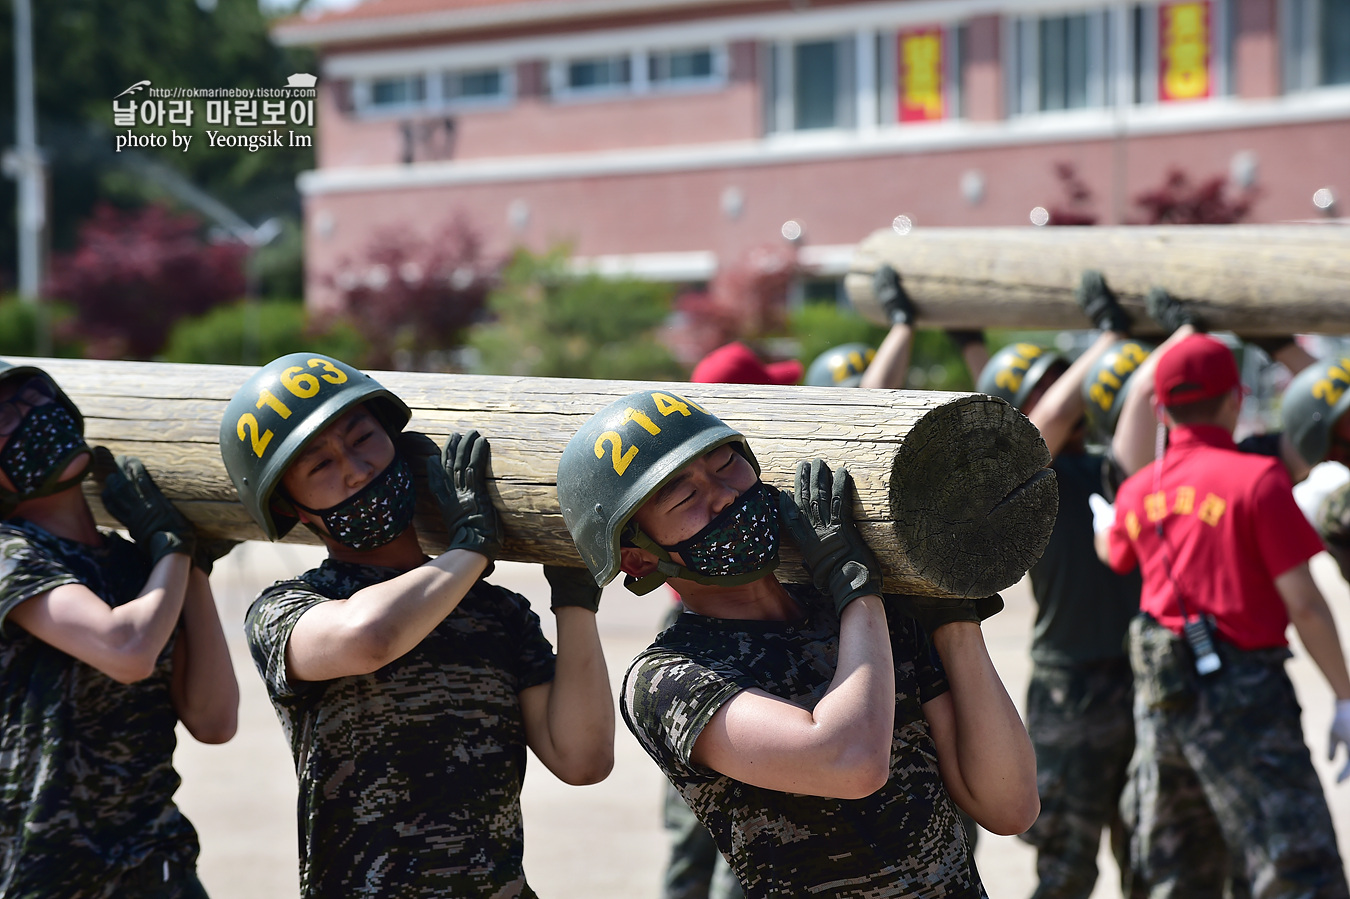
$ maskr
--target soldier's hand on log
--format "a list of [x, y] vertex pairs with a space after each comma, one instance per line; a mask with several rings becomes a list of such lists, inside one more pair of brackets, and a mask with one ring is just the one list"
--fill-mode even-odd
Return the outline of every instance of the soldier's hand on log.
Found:
[[[136, 544], [150, 556], [152, 565], [166, 555], [174, 553], [193, 554], [195, 547], [195, 528], [162, 493], [138, 458], [127, 456], [117, 456], [107, 477], [100, 497], [107, 511], [125, 527]], [[94, 449], [97, 464], [106, 467], [110, 452], [103, 446]]]
[[1099, 330], [1128, 334], [1132, 323], [1129, 315], [1119, 302], [1113, 291], [1108, 287], [1102, 274], [1094, 269], [1082, 272], [1081, 280], [1075, 295], [1078, 304], [1085, 314]]
[[852, 519], [852, 481], [847, 469], [842, 466], [835, 476], [823, 459], [798, 462], [795, 483], [795, 497], [783, 492], [779, 493], [780, 515], [802, 551], [804, 566], [818, 589], [832, 597], [839, 614], [853, 600], [866, 595], [880, 595], [882, 583], [881, 565], [860, 535]]
[[940, 627], [955, 622], [973, 622], [977, 624], [1004, 609], [1004, 602], [999, 594], [979, 599], [964, 599], [951, 597], [903, 596], [903, 603], [911, 615], [930, 636]]
[[[1350, 700], [1337, 700], [1332, 724], [1328, 760], [1334, 760], [1338, 747], [1344, 744], [1347, 748], [1347, 752], [1350, 753]], [[1343, 782], [1350, 777], [1350, 756], [1348, 755], [1346, 763], [1337, 775], [1337, 783]]]
[[602, 588], [597, 585], [593, 576], [586, 567], [543, 566], [545, 576], [551, 588], [551, 609], [555, 611], [561, 606], [574, 606], [596, 612], [601, 598]]
[[912, 325], [917, 317], [912, 302], [903, 287], [898, 273], [890, 266], [883, 264], [875, 272], [873, 278], [873, 290], [878, 303], [886, 313], [892, 324]]
[[1200, 320], [1189, 304], [1172, 296], [1162, 287], [1153, 287], [1146, 296], [1146, 308], [1149, 315], [1169, 335], [1184, 325], [1192, 325], [1198, 329], [1202, 328]]
[[449, 538], [447, 549], [466, 549], [485, 556], [489, 563], [485, 574], [490, 572], [503, 539], [501, 523], [487, 490], [487, 471], [490, 459], [490, 449], [487, 439], [474, 430], [464, 434], [455, 433], [450, 435], [440, 458], [427, 458], [428, 484], [439, 505]]

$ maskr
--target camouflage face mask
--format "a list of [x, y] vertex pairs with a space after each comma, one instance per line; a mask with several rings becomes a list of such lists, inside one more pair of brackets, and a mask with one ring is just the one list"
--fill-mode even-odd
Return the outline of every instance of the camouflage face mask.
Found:
[[331, 537], [344, 546], [357, 551], [369, 551], [385, 545], [401, 534], [412, 523], [416, 502], [415, 489], [408, 464], [401, 455], [397, 455], [384, 471], [347, 499], [325, 510], [317, 510], [294, 504], [322, 519]]
[[64, 485], [77, 482], [79, 477], [60, 481], [60, 476], [74, 458], [88, 449], [74, 416], [60, 403], [51, 402], [31, 408], [0, 450], [0, 466], [13, 484], [17, 495], [26, 498], [45, 495]]
[[757, 482], [754, 487], [746, 491], [733, 503], [724, 509], [698, 533], [676, 545], [664, 548], [672, 552], [678, 552], [689, 570], [703, 576], [717, 578], [739, 577], [771, 570], [776, 564], [779, 545], [779, 523], [774, 498], [762, 482]]

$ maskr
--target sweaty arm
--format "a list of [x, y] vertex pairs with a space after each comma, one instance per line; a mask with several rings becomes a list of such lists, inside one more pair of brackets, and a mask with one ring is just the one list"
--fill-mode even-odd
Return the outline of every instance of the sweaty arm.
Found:
[[176, 627], [183, 605], [191, 563], [189, 555], [172, 552], [157, 560], [139, 597], [114, 608], [83, 584], [63, 584], [21, 603], [9, 613], [8, 619], [43, 641], [92, 666], [120, 683], [130, 684], [152, 675], [159, 655]]
[[1275, 585], [1285, 603], [1291, 621], [1314, 663], [1323, 675], [1338, 700], [1350, 699], [1350, 680], [1334, 619], [1323, 596], [1312, 577], [1308, 563], [1304, 562], [1283, 573], [1275, 579]]
[[370, 673], [397, 659], [418, 645], [460, 602], [487, 566], [487, 556], [469, 550], [453, 549], [420, 566], [391, 579], [359, 590], [350, 597], [318, 603], [303, 613], [297, 621], [287, 643], [286, 656], [288, 676], [300, 681], [317, 681]]
[[910, 363], [914, 332], [913, 325], [897, 323], [892, 325], [890, 330], [878, 349], [873, 359], [863, 374], [858, 385], [863, 388], [882, 388], [899, 389], [904, 387]]
[[615, 715], [608, 674], [593, 611], [577, 607], [564, 606], [555, 608], [558, 648], [554, 680], [527, 688], [519, 694], [527, 742], [533, 752], [560, 780], [572, 785], [585, 785], [602, 781], [612, 769], [614, 756]]
[[1039, 812], [1035, 757], [1030, 738], [989, 657], [979, 625], [972, 622], [953, 622], [934, 631], [932, 639], [948, 676], [950, 690], [923, 705], [937, 749], [939, 769], [945, 785], [953, 800], [986, 830], [1007, 836], [1027, 831]]
[[894, 668], [885, 610], [879, 596], [865, 596], [848, 603], [841, 616], [838, 665], [828, 690], [812, 711], [756, 688], [737, 693], [715, 713], [696, 740], [690, 760], [742, 782], [774, 790], [845, 799], [863, 798], [879, 789], [888, 779], [895, 704]]
[[178, 717], [194, 738], [203, 743], [225, 743], [236, 733], [239, 696], [238, 686], [207, 575], [202, 569], [194, 566], [190, 574], [181, 617], [182, 627], [174, 646], [171, 698]]

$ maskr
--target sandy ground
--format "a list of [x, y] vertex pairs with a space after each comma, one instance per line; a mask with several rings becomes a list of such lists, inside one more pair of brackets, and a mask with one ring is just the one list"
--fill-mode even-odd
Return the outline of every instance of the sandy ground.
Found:
[[[176, 799], [200, 832], [202, 851], [198, 872], [213, 899], [290, 899], [297, 896], [295, 780], [289, 749], [242, 639], [242, 621], [249, 602], [262, 586], [315, 565], [321, 557], [317, 549], [253, 543], [241, 545], [218, 566], [212, 582], [232, 649], [242, 694], [238, 735], [222, 747], [198, 744], [180, 728], [176, 763], [184, 781]], [[533, 759], [523, 792], [527, 874], [534, 889], [546, 899], [656, 899], [667, 850], [659, 816], [664, 778], [620, 722], [614, 772], [602, 784], [581, 788], [565, 786]], [[1343, 856], [1350, 857], [1350, 784], [1335, 786], [1335, 767], [1325, 759], [1332, 695], [1299, 646], [1295, 659], [1288, 666], [1304, 710], [1305, 733], [1329, 797]], [[618, 586], [606, 591], [598, 620], [615, 691], [629, 660], [649, 641], [667, 607], [662, 593], [636, 598]], [[1033, 610], [1025, 581], [1004, 593], [1008, 608], [983, 626], [991, 655], [1012, 696], [1021, 708], [1029, 669], [1027, 651]], [[992, 898], [1029, 896], [1034, 887], [1034, 855], [1018, 839], [981, 834], [976, 861]], [[1325, 553], [1314, 560], [1314, 572], [1334, 610], [1343, 639], [1350, 633], [1350, 592]], [[491, 580], [535, 598], [548, 595], [539, 567], [500, 562]], [[1103, 854], [1102, 873], [1092, 899], [1119, 898], [1114, 863]], [[540, 616], [551, 627], [551, 614]]]

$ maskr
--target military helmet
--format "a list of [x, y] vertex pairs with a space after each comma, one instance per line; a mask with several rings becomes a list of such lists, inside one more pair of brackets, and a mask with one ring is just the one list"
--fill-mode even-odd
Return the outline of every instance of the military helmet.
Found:
[[28, 365], [17, 365], [0, 359], [0, 382], [13, 380], [21, 383], [32, 377], [37, 376], [43, 377], [52, 385], [54, 392], [54, 399], [62, 405], [74, 417], [80, 434], [84, 435], [84, 419], [78, 407], [74, 404], [50, 375], [39, 367]]
[[1331, 359], [1320, 360], [1302, 371], [1290, 383], [1283, 394], [1282, 415], [1285, 429], [1300, 454], [1309, 465], [1316, 465], [1327, 457], [1331, 442], [1331, 434], [1337, 422], [1350, 408], [1350, 356], [1340, 355]]
[[275, 516], [278, 504], [285, 514], [288, 504], [273, 495], [287, 468], [313, 438], [353, 406], [363, 402], [392, 437], [403, 429], [411, 415], [408, 406], [364, 372], [336, 359], [318, 353], [292, 353], [264, 365], [237, 390], [227, 406], [220, 427], [219, 441], [222, 457], [243, 505], [272, 541], [285, 535], [296, 522], [290, 515]]
[[851, 343], [834, 347], [819, 355], [811, 364], [805, 376], [805, 384], [811, 386], [858, 387], [863, 374], [876, 355], [875, 349], [863, 343]]
[[1003, 399], [1020, 409], [1040, 381], [1054, 366], [1067, 364], [1065, 358], [1056, 351], [1035, 344], [1020, 342], [1005, 346], [991, 357], [980, 374], [975, 391]]
[[1124, 339], [1114, 343], [1091, 365], [1081, 386], [1089, 431], [1096, 439], [1108, 440], [1114, 433], [1127, 392], [1126, 385], [1134, 372], [1155, 348], [1151, 345], [1134, 339]]
[[620, 539], [633, 514], [660, 488], [690, 462], [722, 444], [734, 443], [759, 474], [759, 466], [742, 435], [693, 401], [672, 392], [644, 389], [615, 401], [591, 417], [569, 441], [559, 461], [557, 487], [563, 519], [582, 558], [600, 587], [610, 582], [620, 569]]

